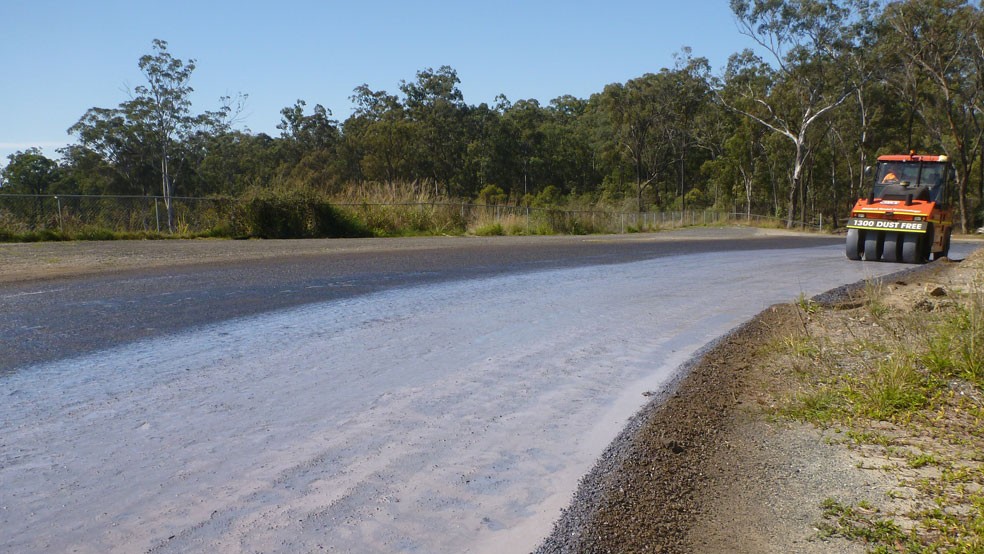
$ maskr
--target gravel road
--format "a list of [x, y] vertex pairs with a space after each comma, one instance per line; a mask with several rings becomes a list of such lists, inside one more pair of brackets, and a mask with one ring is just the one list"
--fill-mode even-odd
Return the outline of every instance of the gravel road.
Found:
[[[543, 261], [543, 250], [511, 259], [518, 273], [490, 270], [392, 287], [220, 320], [18, 366], [1, 378], [0, 489], [4, 490], [0, 550], [24, 552], [242, 551], [491, 552], [533, 550], [546, 536], [586, 474], [633, 415], [677, 378], [682, 364], [704, 345], [771, 304], [893, 269], [891, 264], [849, 264], [837, 244], [813, 240], [807, 248], [781, 249], [768, 237], [757, 248], [662, 257], [651, 250], [697, 249], [678, 235], [660, 240], [634, 239], [650, 251], [622, 264], [609, 257], [616, 240], [600, 238], [582, 248], [559, 240], [556, 244], [583, 252], [578, 261]], [[34, 287], [61, 286], [60, 277], [40, 281], [19, 276], [0, 289], [5, 308], [16, 307]], [[734, 240], [727, 230], [694, 232], [701, 241]], [[495, 248], [472, 266], [498, 268]], [[235, 260], [225, 269], [254, 264]]]
[[218, 322], [314, 303], [341, 300], [397, 288], [554, 269], [616, 264], [698, 252], [783, 249], [831, 244], [834, 238], [803, 235], [775, 235], [751, 229], [696, 229], [665, 234], [579, 237], [447, 237], [365, 240], [245, 241], [156, 241], [80, 243], [0, 244], [0, 312], [8, 316], [0, 319], [0, 374], [21, 365], [68, 357]]

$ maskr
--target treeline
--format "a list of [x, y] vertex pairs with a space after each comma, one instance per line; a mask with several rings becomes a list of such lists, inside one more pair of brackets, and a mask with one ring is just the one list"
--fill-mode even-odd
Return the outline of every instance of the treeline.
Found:
[[60, 152], [61, 160], [51, 160], [35, 149], [13, 154], [3, 172], [0, 193], [134, 195], [181, 196], [240, 196], [258, 191], [313, 191], [333, 198], [358, 200], [377, 189], [400, 190], [409, 197], [468, 199], [488, 204], [597, 207], [651, 211], [707, 208], [779, 216], [789, 223], [841, 218], [869, 182], [864, 170], [878, 154], [914, 151], [948, 154], [955, 166], [959, 218], [964, 230], [980, 224], [984, 181], [984, 20], [980, 6], [957, 0], [913, 0], [898, 2], [799, 0], [733, 0], [730, 5], [745, 40], [756, 47], [733, 54], [724, 70], [715, 76], [706, 60], [683, 48], [672, 67], [609, 86], [586, 99], [563, 95], [547, 103], [498, 97], [492, 105], [466, 103], [453, 67], [425, 68], [390, 92], [362, 85], [353, 89], [351, 115], [342, 122], [326, 107], [301, 100], [282, 110], [279, 137], [237, 129], [237, 118], [246, 97], [224, 98], [216, 111], [195, 112], [189, 100], [195, 61], [173, 58], [165, 41], [154, 40], [153, 51], [138, 61], [146, 82], [115, 108], [91, 108], [68, 131], [78, 141]]

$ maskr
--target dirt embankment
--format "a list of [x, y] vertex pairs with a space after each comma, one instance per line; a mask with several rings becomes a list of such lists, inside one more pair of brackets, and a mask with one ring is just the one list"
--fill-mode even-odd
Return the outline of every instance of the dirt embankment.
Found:
[[[907, 545], [941, 539], [935, 521], [967, 524], [980, 511], [970, 528], [984, 521], [981, 485], [984, 474], [980, 446], [981, 418], [984, 413], [984, 391], [955, 381], [946, 386], [960, 391], [926, 407], [947, 415], [924, 414], [894, 419], [814, 425], [786, 415], [791, 405], [831, 371], [828, 366], [846, 364], [834, 355], [864, 357], [860, 366], [877, 366], [880, 359], [892, 360], [892, 352], [876, 351], [905, 332], [906, 325], [922, 330], [921, 315], [952, 309], [960, 301], [958, 292], [980, 287], [984, 253], [979, 251], [961, 264], [944, 260], [890, 277], [874, 285], [846, 287], [810, 301], [774, 306], [707, 349], [673, 391], [636, 417], [582, 484], [573, 503], [538, 552], [613, 552], [792, 553], [865, 552], [875, 544], [887, 544], [889, 551], [906, 551]], [[958, 505], [935, 512], [943, 486], [923, 485], [948, 472], [960, 472]], [[946, 437], [931, 435], [924, 427], [947, 427]], [[932, 418], [949, 417], [958, 421], [945, 425]], [[982, 545], [979, 533], [965, 544]], [[927, 469], [912, 459], [933, 461]], [[794, 360], [797, 349], [811, 350]], [[929, 522], [912, 521], [926, 513]], [[922, 431], [914, 424], [922, 419]]]

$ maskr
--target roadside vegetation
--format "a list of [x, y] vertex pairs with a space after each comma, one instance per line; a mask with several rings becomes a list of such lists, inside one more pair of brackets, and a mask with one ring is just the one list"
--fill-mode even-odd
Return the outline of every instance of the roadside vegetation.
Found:
[[747, 219], [743, 214], [729, 214], [711, 210], [680, 212], [653, 212], [615, 211], [620, 207], [571, 201], [555, 205], [538, 202], [528, 207], [491, 203], [484, 198], [469, 202], [397, 185], [366, 185], [356, 193], [330, 195], [305, 189], [250, 189], [236, 197], [174, 198], [175, 230], [168, 233], [158, 199], [62, 196], [39, 199], [35, 197], [0, 197], [0, 242], [22, 242], [80, 240], [199, 238], [331, 238], [352, 237], [539, 235], [649, 232], [686, 226], [737, 223], [775, 227], [783, 226], [778, 218]]
[[[195, 60], [176, 57], [167, 41], [156, 39], [136, 62], [144, 79], [117, 106], [93, 107], [65, 125], [74, 142], [51, 157], [35, 147], [11, 154], [0, 172], [0, 230], [6, 238], [85, 237], [85, 232], [69, 230], [50, 207], [24, 205], [12, 195], [152, 198], [155, 219], [136, 232], [193, 236], [197, 233], [307, 236], [324, 233], [388, 235], [471, 232], [484, 235], [594, 232], [604, 225], [588, 218], [562, 218], [550, 211], [665, 213], [704, 210], [779, 218], [786, 227], [816, 225], [841, 219], [870, 182], [864, 171], [880, 153], [945, 153], [956, 167], [953, 198], [960, 232], [970, 232], [982, 224], [984, 98], [984, 10], [976, 3], [959, 0], [781, 0], [733, 0], [728, 4], [736, 20], [735, 51], [723, 68], [711, 68], [707, 59], [684, 46], [672, 65], [620, 82], [605, 84], [585, 99], [563, 94], [547, 102], [502, 97], [477, 105], [466, 102], [454, 67], [423, 68], [388, 91], [355, 84], [345, 119], [337, 119], [329, 107], [302, 99], [281, 110], [277, 136], [253, 132], [238, 125], [249, 101], [246, 93], [222, 98], [208, 110], [192, 104]], [[378, 192], [395, 189], [402, 198], [425, 196], [432, 201], [514, 210], [505, 218], [483, 218], [446, 209], [383, 207]], [[182, 215], [182, 199], [221, 199], [242, 217], [221, 219], [213, 229], [190, 225]], [[327, 216], [309, 200], [334, 204]], [[267, 222], [267, 213], [280, 213], [289, 221]], [[540, 219], [526, 218], [525, 209], [542, 210]]]
[[984, 552], [984, 255], [980, 251], [960, 264], [962, 280], [930, 285], [905, 280], [871, 282], [850, 301], [826, 307], [803, 299], [798, 303], [802, 326], [771, 347], [783, 356], [797, 392], [788, 396], [775, 415], [814, 424], [830, 431], [825, 435], [854, 452], [858, 470], [880, 472], [891, 476], [896, 484], [881, 501], [852, 503], [830, 497], [822, 503], [824, 519], [817, 523], [818, 538], [838, 536], [865, 543], [872, 552]]

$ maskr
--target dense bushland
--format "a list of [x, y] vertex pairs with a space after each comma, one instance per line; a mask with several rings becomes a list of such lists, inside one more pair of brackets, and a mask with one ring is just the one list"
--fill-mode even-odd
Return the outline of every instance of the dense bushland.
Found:
[[[708, 209], [781, 217], [788, 225], [841, 218], [867, 185], [865, 170], [879, 153], [916, 151], [948, 154], [957, 169], [954, 186], [959, 222], [965, 231], [980, 224], [984, 179], [984, 48], [984, 16], [979, 5], [961, 0], [913, 0], [882, 2], [863, 0], [731, 0], [738, 27], [734, 44], [757, 48], [738, 51], [717, 71], [687, 47], [678, 52], [675, 64], [620, 83], [609, 83], [586, 99], [563, 95], [542, 105], [538, 100], [497, 98], [493, 105], [466, 103], [456, 71], [449, 66], [422, 69], [391, 92], [360, 85], [353, 88], [351, 116], [339, 121], [327, 107], [302, 100], [282, 109], [279, 137], [235, 128], [246, 96], [222, 98], [216, 110], [194, 111], [190, 98], [195, 61], [174, 58], [166, 41], [154, 40], [152, 53], [138, 58], [146, 83], [115, 108], [92, 107], [67, 129], [76, 140], [55, 161], [34, 148], [12, 155], [0, 175], [0, 193], [160, 196], [164, 232], [182, 233], [177, 197], [244, 197], [254, 204], [235, 223], [261, 235], [293, 233], [309, 236], [328, 232], [312, 220], [311, 195], [324, 195], [339, 204], [359, 204], [363, 230], [331, 222], [332, 233], [467, 232], [468, 218], [453, 210], [382, 207], [370, 190], [382, 186], [459, 204], [640, 212]], [[590, 232], [581, 218], [574, 223], [544, 216], [551, 231]], [[476, 229], [483, 233], [507, 232], [512, 224], [499, 222]], [[276, 225], [257, 222], [275, 213], [290, 220]], [[300, 203], [289, 208], [280, 202], [289, 196]]]

